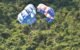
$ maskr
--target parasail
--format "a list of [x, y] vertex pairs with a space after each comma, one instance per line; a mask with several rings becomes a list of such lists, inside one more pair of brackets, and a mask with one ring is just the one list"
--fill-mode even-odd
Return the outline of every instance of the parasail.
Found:
[[40, 3], [37, 7], [37, 11], [40, 13], [45, 15], [46, 16], [46, 20], [49, 24], [50, 23], [54, 21], [54, 17], [55, 13], [54, 14], [54, 9], [48, 6], [46, 6], [46, 5], [41, 3], [41, 5]]
[[36, 10], [33, 4], [28, 4], [18, 15], [17, 20], [22, 24], [26, 24], [30, 25], [36, 22], [36, 15], [35, 17], [36, 13]]

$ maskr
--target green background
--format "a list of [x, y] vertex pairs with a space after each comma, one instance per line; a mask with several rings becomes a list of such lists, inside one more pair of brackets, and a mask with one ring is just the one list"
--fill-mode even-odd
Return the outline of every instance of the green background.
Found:
[[[0, 0], [0, 50], [80, 50], [80, 0]], [[39, 3], [43, 3], [54, 8], [55, 12], [55, 19], [53, 23], [52, 24], [48, 24], [42, 19], [45, 18], [44, 16], [38, 13], [37, 16], [37, 23], [32, 25], [33, 26], [23, 25], [19, 24], [17, 20], [17, 16], [19, 12], [20, 13], [27, 4], [31, 3], [35, 5], [36, 7]]]

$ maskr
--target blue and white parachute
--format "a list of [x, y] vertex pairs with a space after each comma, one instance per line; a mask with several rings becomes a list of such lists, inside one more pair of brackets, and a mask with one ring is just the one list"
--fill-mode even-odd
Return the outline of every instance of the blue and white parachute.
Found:
[[55, 15], [54, 10], [54, 9], [41, 3], [41, 5], [40, 3], [37, 7], [37, 11], [40, 13], [45, 15], [46, 17], [46, 21], [49, 23], [53, 22], [54, 18], [54, 13]]
[[36, 22], [36, 15], [35, 17], [36, 13], [36, 10], [33, 4], [28, 4], [18, 15], [17, 20], [22, 24], [26, 24], [30, 25]]

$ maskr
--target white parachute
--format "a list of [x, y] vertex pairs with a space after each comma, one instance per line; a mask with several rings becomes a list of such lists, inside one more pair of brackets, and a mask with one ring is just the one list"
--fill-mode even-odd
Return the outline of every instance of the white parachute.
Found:
[[22, 24], [30, 24], [28, 25], [35, 23], [36, 21], [36, 16], [35, 18], [36, 13], [36, 10], [33, 4], [28, 4], [18, 15], [17, 20]]

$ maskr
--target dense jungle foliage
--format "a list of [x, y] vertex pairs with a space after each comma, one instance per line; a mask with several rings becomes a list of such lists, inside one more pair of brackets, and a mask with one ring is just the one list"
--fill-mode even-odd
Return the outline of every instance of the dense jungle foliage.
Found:
[[[80, 0], [0, 0], [0, 50], [80, 50]], [[36, 7], [39, 3], [43, 3], [47, 5], [52, 7], [55, 11], [55, 19], [53, 23], [49, 24], [48, 24], [40, 17], [44, 17], [45, 18], [44, 16], [39, 14], [38, 12], [37, 17], [37, 23], [31, 26], [25, 25], [18, 24], [20, 23], [17, 21], [17, 17], [18, 13], [20, 13], [27, 4], [31, 3], [35, 5]]]

